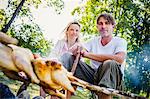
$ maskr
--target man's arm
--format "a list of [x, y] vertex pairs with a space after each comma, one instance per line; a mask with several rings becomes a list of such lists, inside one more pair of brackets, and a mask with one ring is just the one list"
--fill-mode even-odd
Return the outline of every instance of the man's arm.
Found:
[[102, 62], [106, 60], [114, 60], [120, 63], [121, 64], [122, 64], [126, 56], [126, 53], [124, 52], [119, 52], [114, 55], [109, 55], [99, 54], [95, 54], [88, 52], [84, 50], [82, 52], [81, 50], [81, 55], [86, 58], [87, 58], [97, 61]]

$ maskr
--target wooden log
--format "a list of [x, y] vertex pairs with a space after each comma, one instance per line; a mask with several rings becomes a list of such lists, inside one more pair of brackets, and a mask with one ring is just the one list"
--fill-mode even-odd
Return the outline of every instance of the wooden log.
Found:
[[72, 84], [86, 88], [97, 93], [103, 93], [109, 95], [123, 97], [135, 99], [148, 99], [146, 97], [140, 96], [136, 94], [128, 92], [126, 92], [122, 91], [109, 88], [102, 87], [94, 85], [84, 81], [73, 76], [71, 76], [73, 77], [69, 76], [70, 79], [74, 79], [74, 81], [72, 81]]

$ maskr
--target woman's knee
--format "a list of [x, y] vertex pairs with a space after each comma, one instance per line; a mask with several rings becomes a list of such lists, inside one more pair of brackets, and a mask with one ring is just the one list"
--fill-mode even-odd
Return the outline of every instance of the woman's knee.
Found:
[[73, 56], [69, 53], [65, 53], [60, 57], [63, 59], [68, 59], [72, 57]]
[[73, 55], [69, 53], [64, 53], [61, 57], [60, 61], [61, 61], [64, 67], [68, 70], [70, 70], [71, 67], [73, 63], [74, 59]]
[[73, 55], [69, 53], [64, 53], [61, 57], [61, 59], [60, 57], [61, 62], [70, 62], [68, 61], [73, 60]]

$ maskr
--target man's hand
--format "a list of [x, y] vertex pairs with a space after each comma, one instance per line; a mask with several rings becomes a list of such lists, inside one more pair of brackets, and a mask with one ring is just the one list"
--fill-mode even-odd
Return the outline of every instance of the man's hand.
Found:
[[18, 72], [18, 75], [24, 79], [27, 80], [28, 79], [26, 74], [24, 73], [26, 72], [20, 71], [22, 72]]
[[82, 57], [87, 57], [88, 53], [87, 50], [83, 49], [82, 49], [80, 53]]
[[36, 53], [33, 53], [34, 59], [40, 58], [41, 57], [40, 54]]

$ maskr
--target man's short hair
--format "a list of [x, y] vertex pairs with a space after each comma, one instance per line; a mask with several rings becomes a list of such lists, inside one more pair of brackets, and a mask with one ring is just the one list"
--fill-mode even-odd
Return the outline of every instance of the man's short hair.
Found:
[[115, 20], [114, 19], [110, 14], [106, 13], [104, 14], [100, 14], [97, 19], [97, 24], [98, 24], [99, 19], [102, 17], [109, 22], [109, 24], [115, 25]]

